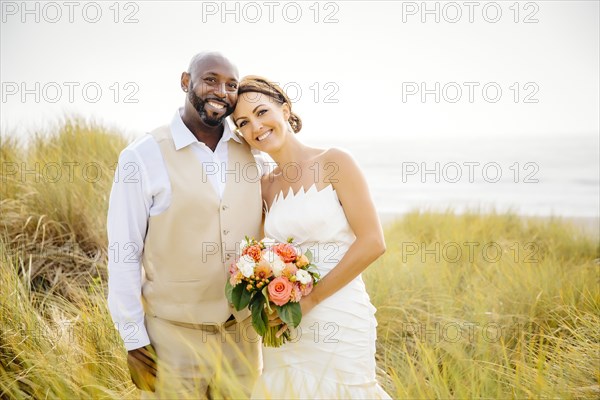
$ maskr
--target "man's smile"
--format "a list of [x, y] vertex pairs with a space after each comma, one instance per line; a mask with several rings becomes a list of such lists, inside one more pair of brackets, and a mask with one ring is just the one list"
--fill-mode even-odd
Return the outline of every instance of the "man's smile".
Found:
[[226, 112], [229, 107], [229, 104], [224, 101], [220, 99], [211, 98], [205, 100], [205, 108], [207, 112], [212, 113], [213, 113], [213, 115], [219, 114], [223, 112]]

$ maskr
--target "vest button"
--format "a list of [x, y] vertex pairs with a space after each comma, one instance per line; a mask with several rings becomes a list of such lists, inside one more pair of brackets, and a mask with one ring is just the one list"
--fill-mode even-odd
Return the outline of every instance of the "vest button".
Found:
[[226, 235], [229, 233], [229, 230], [223, 230], [223, 234]]
[[227, 205], [223, 205], [222, 208], [223, 212], [224, 211], [228, 209], [228, 206]]

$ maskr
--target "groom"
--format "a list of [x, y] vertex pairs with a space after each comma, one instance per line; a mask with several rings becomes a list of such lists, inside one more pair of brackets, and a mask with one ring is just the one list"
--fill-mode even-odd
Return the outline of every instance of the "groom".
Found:
[[[154, 395], [175, 398], [231, 397], [248, 396], [260, 368], [259, 339], [252, 328], [248, 311], [235, 312], [225, 298], [224, 290], [229, 264], [234, 261], [239, 242], [245, 235], [259, 237], [262, 211], [259, 179], [248, 179], [244, 172], [256, 164], [248, 145], [234, 134], [225, 120], [232, 112], [237, 101], [238, 72], [228, 59], [217, 53], [200, 53], [193, 57], [188, 70], [181, 75], [181, 89], [186, 93], [185, 106], [176, 111], [170, 125], [160, 127], [132, 143], [120, 154], [118, 177], [112, 186], [108, 214], [109, 260], [108, 302], [110, 311], [128, 351], [128, 365], [133, 381], [147, 399]], [[242, 393], [226, 393], [226, 388], [242, 388]]]

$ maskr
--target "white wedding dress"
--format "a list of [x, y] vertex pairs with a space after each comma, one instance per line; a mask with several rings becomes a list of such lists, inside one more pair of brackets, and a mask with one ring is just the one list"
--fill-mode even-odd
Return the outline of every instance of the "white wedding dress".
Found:
[[[371, 303], [360, 274], [347, 285], [319, 304], [302, 318], [301, 324], [291, 331], [292, 340], [277, 348], [263, 347], [264, 370], [253, 390], [252, 398], [293, 399], [368, 399], [391, 398], [376, 382], [375, 347], [377, 322], [374, 316], [375, 308]], [[335, 190], [329, 185], [319, 191], [314, 184], [306, 192], [303, 187], [295, 195], [291, 188], [287, 194], [279, 193], [267, 213], [265, 221], [265, 236], [284, 243], [290, 236], [305, 251], [310, 248], [322, 278], [337, 265], [355, 239]]]

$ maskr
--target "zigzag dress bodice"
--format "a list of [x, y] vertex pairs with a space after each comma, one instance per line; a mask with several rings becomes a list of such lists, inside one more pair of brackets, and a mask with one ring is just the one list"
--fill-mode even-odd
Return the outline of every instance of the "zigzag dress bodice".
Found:
[[329, 185], [318, 191], [314, 184], [306, 191], [302, 187], [297, 193], [293, 193], [291, 186], [285, 197], [282, 191], [276, 196], [265, 218], [265, 235], [279, 241], [286, 241], [290, 236], [305, 251], [310, 248], [317, 263], [322, 263], [320, 271], [323, 276], [336, 265], [340, 255], [345, 253], [356, 238], [348, 222], [333, 186]]

